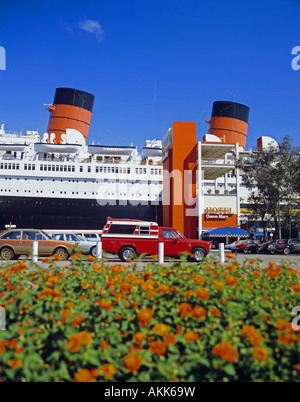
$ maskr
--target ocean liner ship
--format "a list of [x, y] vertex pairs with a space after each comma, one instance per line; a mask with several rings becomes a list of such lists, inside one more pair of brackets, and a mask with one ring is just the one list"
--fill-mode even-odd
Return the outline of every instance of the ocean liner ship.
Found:
[[94, 95], [75, 89], [57, 88], [53, 104], [48, 106], [50, 117], [47, 131], [42, 137], [38, 132], [28, 131], [24, 134], [5, 132], [4, 124], [0, 124], [0, 231], [7, 225], [15, 225], [19, 227], [46, 229], [101, 229], [109, 215], [115, 218], [132, 218], [144, 220], [152, 220], [162, 224], [162, 141], [148, 140], [140, 153], [133, 145], [126, 146], [87, 145], [88, 134], [94, 101]]

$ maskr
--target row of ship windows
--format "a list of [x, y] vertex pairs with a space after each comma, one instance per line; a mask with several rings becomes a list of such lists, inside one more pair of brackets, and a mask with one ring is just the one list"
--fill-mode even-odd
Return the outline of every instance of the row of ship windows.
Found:
[[[78, 180], [72, 179], [74, 180], [68, 179], [51, 179], [53, 183], [54, 182], [58, 181], [62, 182], [85, 183], [95, 183], [120, 184], [137, 184], [144, 185], [142, 184], [149, 185], [162, 185], [163, 183], [162, 181], [156, 182], [147, 181], [133, 180], [124, 181], [116, 179], [117, 180], [110, 180], [106, 179], [100, 180]], [[30, 179], [26, 178], [23, 180], [28, 181], [32, 181], [34, 180], [43, 182], [43, 181], [47, 182], [51, 181], [49, 179], [29, 178]], [[15, 180], [19, 181], [21, 179], [18, 177], [13, 179], [10, 177], [6, 177], [3, 179], [8, 180]]]
[[[75, 166], [65, 165], [46, 165], [40, 164], [40, 171], [75, 172]], [[101, 167], [97, 166], [95, 170], [96, 173], [108, 173], [127, 174], [131, 174], [131, 168], [125, 167]], [[0, 169], [20, 170], [20, 165], [13, 163], [0, 163]], [[135, 168], [135, 174], [147, 174], [147, 168]], [[24, 164], [24, 170], [35, 171], [35, 164]], [[151, 169], [151, 175], [162, 175], [162, 170], [160, 169]], [[88, 173], [91, 173], [92, 168], [89, 165], [87, 168]], [[83, 170], [83, 166], [79, 166], [79, 170], [82, 174]]]
[[[61, 192], [56, 191], [52, 191], [52, 194], [68, 194], [77, 195], [80, 193], [78, 192], [73, 192], [59, 191]], [[104, 193], [106, 194], [96, 192], [92, 192], [91, 195], [102, 195], [115, 196], [115, 193]], [[43, 194], [43, 191], [36, 190], [36, 191], [27, 190], [23, 190], [24, 192], [25, 193], [32, 193]], [[139, 197], [146, 196], [145, 194], [133, 194], [132, 192], [131, 196], [135, 196]], [[0, 192], [10, 192], [13, 190], [7, 189], [0, 189]], [[118, 195], [122, 196], [126, 196], [129, 194], [125, 193], [121, 193]], [[153, 196], [158, 197], [158, 194], [154, 194], [156, 195], [152, 195]], [[16, 192], [18, 192], [23, 191], [21, 190], [16, 190]], [[88, 193], [86, 192], [82, 193], [85, 195]], [[148, 197], [152, 196], [149, 194], [148, 193]]]

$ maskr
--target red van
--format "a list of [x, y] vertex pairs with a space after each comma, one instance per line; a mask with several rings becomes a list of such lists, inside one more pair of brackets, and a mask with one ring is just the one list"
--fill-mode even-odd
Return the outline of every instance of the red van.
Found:
[[184, 253], [188, 253], [192, 255], [193, 261], [198, 262], [207, 255], [210, 249], [210, 242], [194, 239], [187, 239], [177, 229], [166, 227], [159, 227], [157, 223], [135, 220], [117, 219], [113, 219], [109, 217], [106, 224], [103, 229], [102, 236], [102, 249], [107, 252], [117, 254], [122, 261], [128, 261], [135, 255], [145, 254], [148, 255], [154, 255], [158, 254], [158, 242], [164, 242], [164, 256], [177, 257]]

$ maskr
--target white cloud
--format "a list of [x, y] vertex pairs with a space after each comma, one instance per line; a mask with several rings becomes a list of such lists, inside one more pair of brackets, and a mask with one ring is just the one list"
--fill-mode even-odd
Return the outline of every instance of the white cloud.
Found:
[[79, 28], [80, 28], [85, 31], [93, 34], [98, 38], [96, 39], [102, 40], [104, 36], [104, 31], [101, 26], [98, 20], [84, 19], [86, 20], [84, 20], [78, 24]]

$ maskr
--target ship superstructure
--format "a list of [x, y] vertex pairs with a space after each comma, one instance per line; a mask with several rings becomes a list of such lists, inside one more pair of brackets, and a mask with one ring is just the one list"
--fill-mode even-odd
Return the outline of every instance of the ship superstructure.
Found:
[[[6, 133], [2, 123], [0, 131], [0, 228], [11, 223], [19, 227], [31, 227], [47, 229], [65, 228], [72, 229], [100, 229], [108, 216], [161, 221], [162, 189], [162, 142], [157, 140], [147, 141], [141, 152], [133, 146], [86, 145], [87, 134], [93, 103], [93, 96], [78, 90], [59, 88], [56, 92], [54, 104], [47, 107], [51, 114], [47, 132], [42, 136], [37, 132], [27, 132], [21, 135], [16, 133]], [[84, 131], [84, 135], [77, 129], [81, 127]]]

